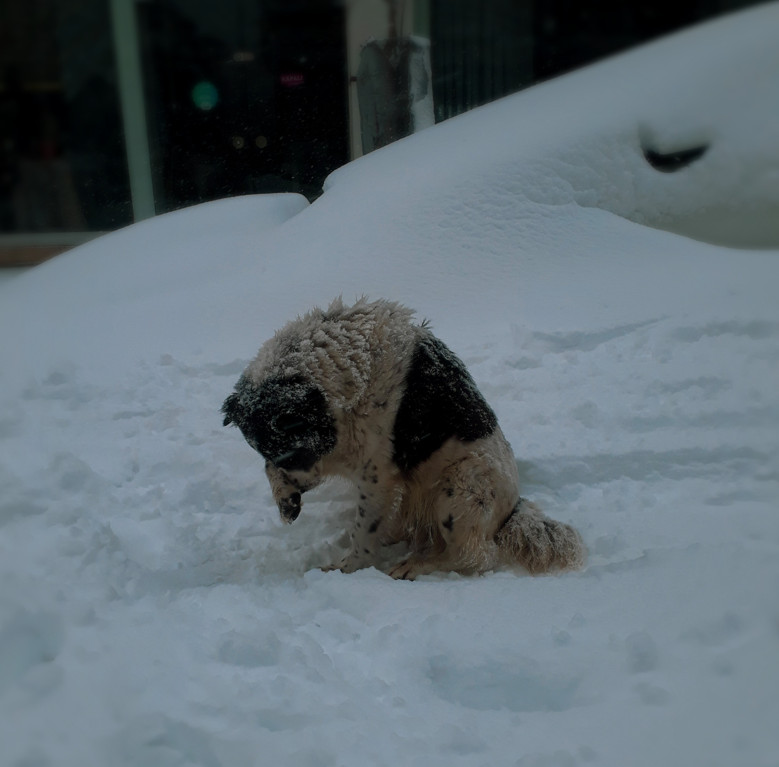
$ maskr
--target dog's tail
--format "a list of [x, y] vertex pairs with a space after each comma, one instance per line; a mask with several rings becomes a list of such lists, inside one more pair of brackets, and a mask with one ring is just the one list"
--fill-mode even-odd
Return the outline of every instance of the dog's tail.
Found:
[[501, 551], [511, 559], [517, 561], [532, 574], [561, 570], [580, 569], [586, 561], [586, 550], [580, 534], [571, 526], [548, 518], [536, 505], [524, 499], [520, 499], [511, 515], [496, 534], [495, 540]]

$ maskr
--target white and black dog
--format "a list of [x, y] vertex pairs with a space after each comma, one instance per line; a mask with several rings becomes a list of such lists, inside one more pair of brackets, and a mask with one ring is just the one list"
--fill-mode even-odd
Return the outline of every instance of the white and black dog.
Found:
[[347, 573], [376, 563], [379, 546], [406, 541], [412, 554], [390, 570], [391, 577], [408, 579], [434, 571], [483, 572], [503, 563], [518, 562], [533, 573], [580, 567], [586, 557], [581, 537], [571, 526], [546, 518], [536, 506], [520, 497], [516, 461], [492, 411], [463, 364], [425, 325], [412, 322], [413, 311], [393, 302], [361, 300], [347, 308], [339, 298], [326, 311], [316, 309], [290, 323], [264, 344], [223, 404], [224, 424], [237, 424], [248, 443], [264, 457], [266, 472], [283, 521], [293, 522], [301, 512], [302, 494], [334, 475], [353, 481], [358, 494], [350, 551], [334, 566]]

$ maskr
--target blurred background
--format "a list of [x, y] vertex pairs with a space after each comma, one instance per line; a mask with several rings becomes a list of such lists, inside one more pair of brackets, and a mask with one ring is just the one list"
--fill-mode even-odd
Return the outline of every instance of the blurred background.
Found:
[[151, 216], [220, 197], [253, 193], [297, 192], [315, 200], [328, 173], [350, 160], [397, 139], [492, 100], [655, 37], [755, 2], [747, 0], [678, 0], [673, 5], [644, 2], [560, 0], [219, 0], [0, 0], [0, 267], [35, 264], [102, 233]]

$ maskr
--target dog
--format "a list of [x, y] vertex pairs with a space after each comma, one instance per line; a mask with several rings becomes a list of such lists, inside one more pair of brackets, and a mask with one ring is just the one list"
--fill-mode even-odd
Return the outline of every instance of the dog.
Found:
[[517, 463], [492, 411], [462, 361], [432, 333], [427, 323], [414, 323], [414, 312], [396, 302], [362, 299], [350, 307], [337, 298], [325, 311], [317, 308], [287, 324], [263, 345], [223, 404], [224, 425], [236, 424], [250, 446], [265, 458], [265, 470], [283, 522], [292, 523], [301, 512], [303, 494], [330, 477], [341, 476], [356, 485], [357, 499], [349, 550], [341, 561], [329, 568], [349, 572], [377, 564], [382, 547], [405, 541], [411, 553], [388, 570], [393, 578], [410, 579], [439, 570], [473, 574], [517, 562], [532, 574], [582, 567], [586, 556], [581, 536], [573, 527], [546, 517], [536, 505], [520, 497]]

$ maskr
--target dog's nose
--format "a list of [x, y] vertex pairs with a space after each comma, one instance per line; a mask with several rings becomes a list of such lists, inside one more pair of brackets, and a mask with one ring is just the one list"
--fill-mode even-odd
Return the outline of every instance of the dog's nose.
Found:
[[278, 506], [281, 518], [286, 523], [290, 523], [297, 519], [301, 510], [301, 492], [293, 492], [290, 496], [283, 498], [278, 501]]

